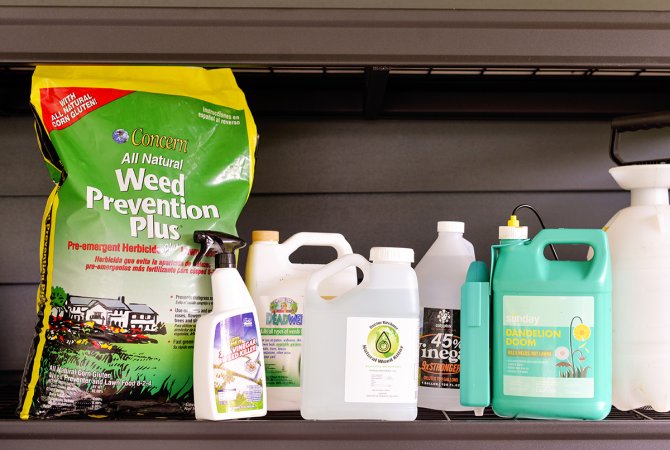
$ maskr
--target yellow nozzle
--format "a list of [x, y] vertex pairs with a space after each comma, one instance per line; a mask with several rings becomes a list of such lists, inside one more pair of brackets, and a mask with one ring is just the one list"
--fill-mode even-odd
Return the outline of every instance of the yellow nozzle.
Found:
[[520, 225], [520, 223], [516, 215], [511, 215], [507, 223], [507, 226], [512, 227], [519, 227]]

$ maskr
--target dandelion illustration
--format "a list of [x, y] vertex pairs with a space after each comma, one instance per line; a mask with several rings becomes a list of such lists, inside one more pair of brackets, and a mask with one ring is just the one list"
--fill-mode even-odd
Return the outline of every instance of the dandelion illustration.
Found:
[[[568, 372], [560, 372], [560, 378], [586, 378], [590, 366], [581, 366], [579, 367], [575, 365], [575, 355], [580, 363], [585, 363], [586, 358], [582, 350], [590, 353], [586, 345], [591, 333], [590, 327], [583, 323], [582, 317], [576, 316], [571, 319], [570, 328], [571, 331], [569, 341], [570, 350], [563, 347], [556, 348], [555, 355], [560, 361], [555, 366], [561, 368], [566, 368]], [[585, 342], [579, 348], [573, 351], [573, 335], [576, 340]], [[580, 322], [577, 326], [572, 326], [577, 318]], [[569, 357], [570, 361], [564, 361]]]
[[591, 331], [589, 326], [583, 323], [581, 323], [574, 328], [573, 333], [574, 337], [578, 340], [580, 341], [584, 341], [588, 339], [590, 337]]
[[562, 347], [558, 347], [555, 351], [555, 355], [557, 359], [561, 360], [565, 360], [569, 357], [570, 353], [568, 349], [564, 346], [560, 346]]

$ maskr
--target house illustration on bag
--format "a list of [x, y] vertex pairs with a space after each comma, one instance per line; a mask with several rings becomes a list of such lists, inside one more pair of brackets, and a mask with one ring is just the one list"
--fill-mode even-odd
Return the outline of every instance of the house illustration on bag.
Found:
[[130, 303], [126, 304], [125, 300], [125, 296], [121, 296], [116, 299], [96, 298], [73, 296], [69, 296], [66, 303], [70, 319], [74, 321], [85, 322], [91, 321], [101, 325], [130, 329], [135, 328], [146, 331], [156, 331], [158, 314], [146, 304]]

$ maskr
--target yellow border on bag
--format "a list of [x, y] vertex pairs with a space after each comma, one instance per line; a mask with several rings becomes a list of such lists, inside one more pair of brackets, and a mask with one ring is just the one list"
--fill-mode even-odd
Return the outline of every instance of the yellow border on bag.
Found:
[[[30, 100], [43, 124], [44, 120], [41, 107], [40, 90], [45, 88], [68, 87], [83, 87], [115, 89], [184, 96], [244, 111], [249, 144], [250, 172], [248, 199], [253, 182], [257, 139], [257, 129], [243, 93], [239, 88], [230, 69], [220, 69], [208, 70], [196, 67], [124, 66], [45, 66], [39, 65], [33, 75]], [[47, 272], [46, 277], [44, 314], [33, 359], [32, 371], [20, 414], [20, 419], [29, 419], [30, 411], [32, 405], [39, 376], [51, 311], [50, 295], [52, 284], [52, 273], [56, 219], [59, 202], [58, 192], [61, 186], [56, 186], [48, 198], [42, 221], [40, 244], [40, 261], [44, 264], [42, 260], [45, 244], [48, 245], [46, 268]], [[45, 241], [48, 212], [51, 213], [48, 241]], [[36, 304], [39, 309], [41, 288], [37, 295]]]
[[[44, 314], [38, 342], [33, 359], [33, 366], [30, 380], [20, 414], [21, 419], [28, 419], [34, 396], [35, 391], [35, 387], [39, 378], [39, 374], [41, 365], [41, 360], [46, 338], [45, 339], [46, 332], [49, 328], [49, 320], [51, 313], [51, 303], [49, 298], [45, 298]], [[52, 283], [52, 276], [53, 258], [56, 216], [59, 203], [58, 193], [59, 187], [58, 185], [51, 193], [47, 201], [41, 227], [40, 250], [40, 261], [44, 251], [47, 216], [51, 212], [47, 260], [46, 268], [47, 272], [45, 291], [46, 296], [50, 295]], [[40, 301], [39, 295], [40, 289], [37, 295], [36, 301], [38, 306]]]
[[33, 75], [30, 101], [44, 124], [39, 91], [44, 88], [69, 87], [85, 87], [106, 88], [185, 96], [244, 111], [248, 136], [250, 163], [250, 190], [254, 180], [255, 153], [257, 142], [257, 129], [244, 95], [238, 86], [231, 70], [226, 68], [209, 70], [199, 67], [161, 66], [78, 66], [38, 65]]

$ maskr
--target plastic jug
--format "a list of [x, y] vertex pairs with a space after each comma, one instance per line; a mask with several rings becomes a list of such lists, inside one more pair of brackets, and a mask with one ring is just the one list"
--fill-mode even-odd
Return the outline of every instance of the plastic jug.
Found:
[[[487, 406], [488, 402], [473, 383], [482, 383], [480, 372], [488, 373], [488, 341], [491, 349], [492, 405], [495, 413], [504, 417], [515, 417], [598, 420], [607, 416], [611, 407], [612, 384], [611, 273], [607, 239], [603, 230], [581, 229], [547, 229], [539, 232], [532, 241], [517, 237], [501, 240], [501, 244], [492, 248], [491, 291], [492, 307], [489, 311], [489, 298], [483, 277], [472, 278], [463, 286], [462, 313], [466, 320], [462, 325], [462, 372], [461, 404], [480, 407]], [[544, 250], [550, 244], [585, 244], [593, 249], [593, 259], [582, 261], [556, 261], [545, 259]], [[491, 336], [487, 337], [490, 310]], [[482, 272], [474, 265], [473, 272]]]
[[[417, 414], [417, 378], [419, 301], [416, 275], [411, 266], [414, 250], [397, 248], [376, 247], [371, 250], [371, 264], [361, 255], [348, 255], [329, 264], [311, 277], [307, 289], [303, 348], [301, 416], [306, 419], [349, 419], [414, 420]], [[331, 300], [326, 300], [320, 295], [321, 285], [327, 279], [355, 265], [363, 272], [363, 280], [360, 285]]]
[[438, 237], [415, 268], [418, 277], [421, 311], [420, 321], [421, 329], [419, 355], [419, 381], [418, 406], [432, 409], [453, 411], [473, 409], [460, 405], [460, 331], [461, 287], [465, 280], [468, 268], [475, 258], [473, 245], [463, 238], [464, 222], [440, 221], [437, 226]]
[[[249, 250], [245, 275], [246, 283], [258, 312], [265, 360], [268, 401], [268, 410], [298, 410], [300, 406], [300, 378], [299, 373], [302, 337], [305, 287], [311, 274], [325, 266], [321, 264], [294, 264], [288, 259], [295, 251], [304, 246], [314, 246], [331, 247], [335, 249], [338, 257], [353, 253], [351, 247], [341, 234], [304, 232], [295, 234], [283, 243], [279, 244], [279, 233], [275, 231], [252, 231], [252, 244]], [[352, 267], [337, 274], [324, 282], [320, 292], [327, 296], [335, 296], [357, 285], [356, 270]]]
[[670, 165], [638, 165], [612, 168], [610, 172], [620, 187], [631, 191], [631, 206], [619, 211], [605, 227], [609, 240], [611, 251], [613, 279], [613, 405], [620, 410], [628, 410], [650, 405], [657, 411], [670, 411], [670, 336], [667, 331], [670, 324], [670, 215], [668, 192], [670, 185]]

